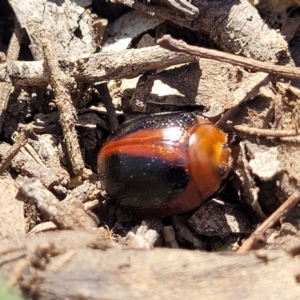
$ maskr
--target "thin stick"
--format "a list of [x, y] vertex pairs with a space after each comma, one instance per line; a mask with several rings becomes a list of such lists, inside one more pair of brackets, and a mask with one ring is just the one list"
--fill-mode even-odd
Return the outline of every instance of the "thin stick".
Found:
[[66, 144], [67, 151], [69, 156], [73, 171], [75, 175], [83, 175], [84, 168], [84, 164], [75, 127], [77, 120], [77, 113], [72, 101], [70, 94], [70, 90], [75, 82], [71, 82], [71, 79], [66, 76], [60, 69], [58, 65], [58, 61], [50, 38], [45, 36], [45, 34], [42, 34], [43, 52], [44, 50], [45, 61], [48, 67], [49, 75], [50, 79], [50, 83], [53, 89], [55, 96], [55, 102], [59, 112], [60, 118], [60, 125], [61, 125]]
[[119, 124], [115, 110], [115, 108], [112, 102], [112, 99], [109, 92], [107, 85], [107, 83], [103, 83], [95, 86], [99, 93], [101, 97], [103, 103], [106, 109], [108, 115], [110, 126], [112, 131], [114, 131], [118, 128]]
[[192, 20], [196, 18], [199, 14], [199, 9], [193, 5], [189, 2], [185, 0], [166, 0], [168, 3], [176, 9], [184, 13], [184, 15]]
[[[196, 62], [195, 57], [181, 53], [170, 52], [158, 46], [153, 46], [139, 49], [128, 49], [117, 52], [107, 52], [92, 54], [87, 57], [85, 55], [76, 59], [60, 59], [60, 69], [78, 82], [87, 83], [106, 81], [113, 79], [132, 78], [142, 74], [147, 71], [159, 68], [164, 68], [183, 63]], [[11, 73], [9, 75], [15, 86], [47, 85], [49, 82], [49, 72], [42, 61], [12, 61]], [[5, 81], [7, 64], [2, 62], [0, 65], [0, 81]]]
[[11, 163], [11, 162], [15, 157], [18, 153], [21, 148], [27, 143], [27, 140], [28, 134], [30, 130], [28, 127], [25, 127], [19, 134], [16, 139], [14, 144], [10, 149], [5, 158], [1, 163], [0, 166], [0, 175], [6, 170], [7, 170]]
[[169, 35], [164, 35], [163, 37], [157, 40], [157, 44], [162, 47], [171, 51], [180, 52], [209, 59], [211, 59], [239, 66], [250, 69], [255, 71], [259, 71], [293, 79], [300, 79], [300, 68], [294, 67], [289, 67], [276, 65], [240, 56], [219, 51], [200, 47], [194, 46], [189, 45], [182, 41], [174, 39]]
[[8, 101], [13, 87], [11, 79], [9, 75], [11, 72], [11, 68], [12, 62], [18, 59], [19, 54], [20, 50], [20, 46], [23, 35], [23, 31], [20, 26], [20, 25], [16, 19], [15, 22], [15, 28], [11, 38], [10, 41], [7, 53], [7, 67], [6, 71], [5, 82], [0, 82], [0, 92], [1, 90], [0, 97], [0, 133], [1, 133], [4, 120], [5, 111], [7, 107]]
[[46, 218], [50, 220], [60, 229], [64, 229], [83, 230], [92, 231], [96, 224], [92, 218], [83, 210], [83, 205], [81, 206], [78, 205], [75, 209], [70, 208], [70, 206], [67, 207], [60, 201], [43, 185], [39, 179], [35, 178], [30, 178], [18, 176], [16, 180], [16, 184], [18, 185], [19, 191], [26, 199], [33, 202], [39, 210], [44, 216]]
[[280, 130], [268, 129], [252, 128], [242, 125], [235, 125], [234, 128], [239, 131], [252, 135], [262, 136], [271, 137], [284, 137], [299, 136], [300, 134], [295, 130]]
[[247, 252], [252, 249], [252, 248], [259, 237], [264, 234], [266, 230], [272, 227], [282, 216], [286, 214], [295, 206], [299, 203], [300, 197], [300, 192], [296, 191], [270, 216], [254, 231], [251, 235], [242, 245], [237, 251], [237, 253], [243, 253]]

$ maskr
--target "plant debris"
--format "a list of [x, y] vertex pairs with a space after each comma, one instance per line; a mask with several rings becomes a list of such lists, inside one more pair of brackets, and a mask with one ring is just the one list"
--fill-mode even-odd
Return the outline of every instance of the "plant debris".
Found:
[[[299, 157], [300, 61], [299, 1], [241, 1], [159, 0], [151, 1], [129, 0], [89, 0], [25, 1], [5, 0], [0, 3], [0, 202], [0, 271], [5, 281], [2, 293], [37, 299], [102, 299], [123, 297], [132, 299], [174, 297], [206, 298], [251, 299], [276, 297], [282, 299], [299, 299], [300, 212], [299, 207], [300, 175]], [[218, 191], [193, 211], [160, 219], [138, 220], [121, 210], [106, 194], [97, 173], [97, 158], [100, 148], [125, 120], [145, 114], [173, 111], [193, 111], [214, 123], [227, 134], [232, 155], [232, 170]]]

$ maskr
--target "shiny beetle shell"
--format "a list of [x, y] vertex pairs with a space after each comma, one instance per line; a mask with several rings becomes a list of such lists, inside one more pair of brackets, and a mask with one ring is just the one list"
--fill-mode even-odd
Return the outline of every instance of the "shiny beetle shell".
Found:
[[134, 118], [122, 124], [116, 134], [109, 139], [100, 150], [98, 157], [98, 170], [102, 185], [111, 199], [115, 200], [118, 205], [129, 213], [132, 213], [139, 217], [161, 217], [186, 212], [195, 208], [206, 198], [217, 190], [223, 178], [227, 176], [229, 169], [230, 152], [225, 134], [209, 121], [191, 113], [181, 112], [183, 113], [168, 113], [156, 114]]

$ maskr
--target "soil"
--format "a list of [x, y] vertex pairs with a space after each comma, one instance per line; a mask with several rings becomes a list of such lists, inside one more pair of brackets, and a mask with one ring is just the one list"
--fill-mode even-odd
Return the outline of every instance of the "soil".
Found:
[[[150, 2], [131, 0], [59, 0], [55, 1], [35, 0], [21, 1], [5, 0], [0, 3], [0, 270], [0, 298], [7, 299], [161, 299], [167, 297], [209, 299], [299, 299], [300, 210], [298, 205], [300, 198], [299, 131], [300, 63], [299, 1], [249, 1], [154, 0]], [[226, 134], [231, 152], [231, 169], [218, 190], [191, 212], [162, 218], [141, 220], [123, 210], [108, 197], [97, 172], [97, 156], [102, 146], [124, 121], [141, 115], [172, 111], [195, 112], [214, 123]]]

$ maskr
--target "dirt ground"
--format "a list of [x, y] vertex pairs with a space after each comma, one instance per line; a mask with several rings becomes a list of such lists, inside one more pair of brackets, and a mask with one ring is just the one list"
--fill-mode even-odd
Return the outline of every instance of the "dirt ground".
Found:
[[[300, 299], [300, 210], [300, 162], [299, 158], [300, 60], [300, 0], [277, 1], [215, 0], [210, 1], [162, 0], [145, 1], [131, 0], [1, 0], [0, 5], [0, 273], [0, 299], [160, 299], [164, 298], [225, 299]], [[139, 219], [123, 210], [108, 197], [97, 172], [97, 157], [100, 149], [124, 121], [140, 115], [174, 111], [194, 112], [211, 121], [226, 134], [231, 152], [231, 165], [229, 173], [217, 191], [192, 211], [167, 217]]]

